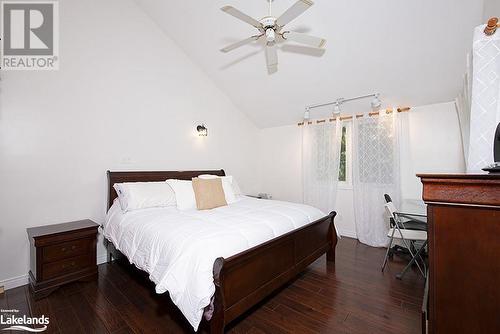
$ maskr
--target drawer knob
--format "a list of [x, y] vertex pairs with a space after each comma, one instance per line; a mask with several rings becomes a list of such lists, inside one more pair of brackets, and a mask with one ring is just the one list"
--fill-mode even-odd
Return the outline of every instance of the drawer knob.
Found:
[[66, 247], [64, 247], [60, 250], [63, 252], [67, 251], [66, 250]]
[[77, 249], [76, 248], [76, 246], [74, 245], [70, 248], [73, 250]]
[[72, 262], [68, 265], [64, 264], [62, 265], [62, 269], [64, 269], [68, 267], [74, 267], [76, 264], [74, 261]]

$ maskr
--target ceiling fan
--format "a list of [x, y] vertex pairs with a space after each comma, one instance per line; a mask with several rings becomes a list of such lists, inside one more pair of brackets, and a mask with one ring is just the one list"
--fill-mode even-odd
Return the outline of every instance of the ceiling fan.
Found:
[[327, 43], [325, 39], [297, 32], [289, 31], [283, 28], [287, 24], [302, 14], [314, 4], [311, 0], [299, 0], [279, 17], [277, 18], [272, 15], [272, 0], [269, 0], [269, 14], [259, 21], [245, 14], [232, 6], [223, 6], [221, 10], [255, 27], [260, 33], [221, 49], [222, 52], [226, 53], [245, 45], [261, 39], [266, 40], [266, 60], [269, 73], [273, 73], [277, 71], [278, 59], [276, 44], [279, 38], [292, 41], [316, 48], [321, 48]]

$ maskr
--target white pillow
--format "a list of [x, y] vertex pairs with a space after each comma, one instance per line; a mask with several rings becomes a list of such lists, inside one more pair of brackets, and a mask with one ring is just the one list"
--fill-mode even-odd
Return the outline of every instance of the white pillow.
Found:
[[232, 187], [235, 195], [238, 196], [242, 195], [242, 192], [235, 178], [233, 176], [232, 181]]
[[178, 210], [183, 210], [196, 209], [196, 200], [194, 192], [192, 185], [192, 181], [181, 180], [173, 179], [168, 179], [166, 182], [173, 190], [175, 194], [177, 206]]
[[204, 175], [197, 176], [201, 179], [208, 179], [221, 178], [226, 201], [228, 205], [229, 204], [236, 202], [236, 196], [233, 187], [233, 177], [231, 176], [225, 176], [221, 177], [214, 175], [206, 174], [202, 174]]
[[171, 187], [165, 182], [132, 182], [128, 183], [117, 183], [113, 186], [117, 193], [120, 204], [123, 211], [127, 211], [155, 207], [164, 207], [176, 205], [176, 201], [175, 194]]

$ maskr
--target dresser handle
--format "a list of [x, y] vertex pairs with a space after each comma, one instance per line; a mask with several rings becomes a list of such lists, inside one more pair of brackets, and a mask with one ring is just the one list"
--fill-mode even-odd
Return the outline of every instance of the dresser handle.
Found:
[[64, 247], [60, 250], [63, 252], [67, 251], [66, 250], [66, 248]]
[[62, 269], [66, 269], [68, 267], [75, 267], [76, 263], [74, 261], [72, 262], [68, 265], [64, 264], [62, 265]]
[[70, 248], [73, 250], [77, 249], [76, 248], [76, 246], [74, 245]]

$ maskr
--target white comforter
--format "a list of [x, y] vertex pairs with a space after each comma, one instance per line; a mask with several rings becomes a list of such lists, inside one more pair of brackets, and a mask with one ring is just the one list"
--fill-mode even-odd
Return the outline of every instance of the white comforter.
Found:
[[202, 319], [205, 307], [209, 305], [215, 290], [212, 273], [214, 261], [219, 257], [229, 257], [326, 216], [321, 210], [305, 205], [243, 197], [238, 201], [228, 206], [206, 211], [189, 210], [181, 212], [175, 207], [144, 209], [123, 213], [116, 200], [109, 211], [103, 231], [105, 237], [109, 240], [139, 268], [149, 273], [151, 279], [156, 285], [156, 293], [162, 293], [168, 291], [172, 300], [182, 312], [196, 331]]

